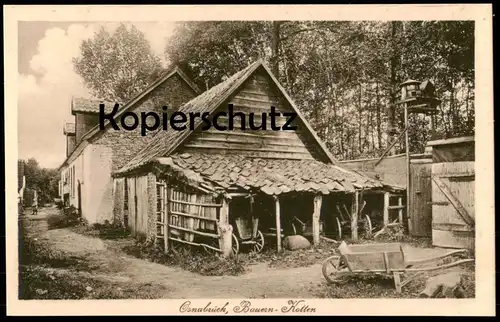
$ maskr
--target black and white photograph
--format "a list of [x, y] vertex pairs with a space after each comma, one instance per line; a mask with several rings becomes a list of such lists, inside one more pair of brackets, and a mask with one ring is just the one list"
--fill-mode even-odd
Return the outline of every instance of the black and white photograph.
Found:
[[[489, 314], [494, 314], [494, 281], [493, 118], [491, 5], [403, 9], [387, 5], [387, 17], [373, 13], [386, 5], [367, 6], [358, 18], [350, 6], [326, 6], [350, 11], [335, 16], [298, 14], [309, 6], [290, 6], [289, 18], [280, 6], [269, 6], [276, 15], [264, 15], [262, 5], [248, 6], [248, 20], [243, 6], [228, 6], [226, 15], [220, 15], [220, 6], [135, 6], [124, 7], [88, 6], [37, 11], [35, 6], [10, 6], [13, 46], [3, 42], [12, 73], [6, 74], [6, 133], [15, 133], [6, 137], [6, 174], [7, 236], [12, 236], [7, 275], [16, 306], [33, 304], [51, 316], [74, 300], [112, 300], [110, 306], [125, 300], [145, 300], [128, 311], [160, 299], [158, 314], [254, 314], [337, 314], [348, 308], [334, 302], [349, 299], [352, 313], [370, 309], [352, 300], [369, 299], [374, 313], [397, 299], [419, 299], [398, 312], [408, 313], [428, 310], [436, 315], [453, 315], [474, 305]], [[17, 213], [11, 198], [15, 180], [17, 184]], [[92, 308], [80, 309], [81, 314], [91, 314]], [[442, 305], [438, 299], [457, 300]]]

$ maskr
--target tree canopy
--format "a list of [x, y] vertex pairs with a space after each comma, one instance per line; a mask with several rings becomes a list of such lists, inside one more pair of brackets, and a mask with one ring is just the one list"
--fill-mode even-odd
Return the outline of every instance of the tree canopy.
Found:
[[162, 69], [159, 57], [154, 54], [148, 41], [142, 32], [134, 26], [128, 27], [122, 23], [112, 34], [103, 28], [91, 39], [85, 40], [81, 45], [81, 56], [73, 60], [75, 70], [83, 79], [85, 84], [96, 98], [112, 101], [124, 102], [143, 90], [160, 75]]
[[27, 160], [23, 160], [24, 164], [24, 173], [26, 180], [26, 188], [36, 190], [39, 197], [42, 203], [49, 203], [53, 201], [53, 198], [57, 198], [59, 193], [58, 182], [60, 178], [58, 169], [52, 169], [44, 168], [40, 167], [38, 162], [35, 158], [31, 158]]
[[[442, 100], [437, 117], [436, 131], [439, 138], [474, 134], [474, 21], [395, 21], [385, 22], [339, 21], [203, 21], [179, 23], [165, 50], [167, 58], [184, 68], [200, 86], [208, 88], [216, 84], [259, 58], [265, 59], [272, 67], [281, 82], [297, 103], [319, 135], [338, 159], [346, 159], [378, 156], [394, 138], [404, 127], [401, 112], [394, 104], [399, 94], [399, 84], [407, 79], [431, 80], [435, 83], [438, 96]], [[430, 139], [429, 119], [419, 115], [410, 115], [411, 152], [422, 152], [426, 141]], [[401, 152], [405, 144], [401, 142], [395, 148]]]

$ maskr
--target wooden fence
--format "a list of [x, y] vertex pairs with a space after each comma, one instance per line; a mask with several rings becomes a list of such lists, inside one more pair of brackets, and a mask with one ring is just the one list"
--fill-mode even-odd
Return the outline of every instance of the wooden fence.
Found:
[[167, 185], [167, 181], [160, 181], [156, 183], [157, 191], [157, 232], [156, 237], [164, 242], [165, 251], [169, 250], [171, 243], [178, 243], [201, 247], [215, 251], [215, 252], [224, 253], [224, 239], [223, 232], [220, 228], [221, 221], [227, 224], [227, 206], [224, 202], [220, 203], [211, 195], [182, 186]]

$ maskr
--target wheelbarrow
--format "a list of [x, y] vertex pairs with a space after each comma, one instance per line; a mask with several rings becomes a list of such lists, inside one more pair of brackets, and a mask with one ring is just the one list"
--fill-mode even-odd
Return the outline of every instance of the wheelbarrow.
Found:
[[[431, 265], [415, 268], [413, 266], [436, 262], [445, 258], [452, 258], [453, 256], [466, 254], [467, 250], [463, 249], [450, 251], [442, 255], [420, 260], [409, 261], [405, 259], [405, 255], [401, 244], [397, 243], [372, 244], [358, 245], [348, 245], [343, 241], [339, 247], [340, 256], [331, 256], [324, 261], [322, 268], [322, 272], [326, 280], [330, 283], [339, 283], [344, 277], [351, 276], [358, 276], [362, 275], [367, 276], [381, 275], [393, 278], [396, 292], [401, 293], [403, 287], [416, 278], [426, 272], [431, 271], [442, 270], [466, 263], [473, 262], [473, 259], [467, 259], [455, 260], [449, 263], [441, 265]], [[405, 274], [409, 276], [404, 277]]]

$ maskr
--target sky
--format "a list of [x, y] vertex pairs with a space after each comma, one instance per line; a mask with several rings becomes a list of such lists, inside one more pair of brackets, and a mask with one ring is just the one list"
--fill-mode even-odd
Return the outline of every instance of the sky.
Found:
[[[82, 80], [73, 70], [72, 59], [79, 56], [80, 48], [82, 41], [93, 37], [94, 33], [102, 27], [110, 31], [115, 30], [119, 23], [53, 22], [33, 22], [19, 22], [18, 29], [18, 125], [19, 159], [36, 158], [42, 167], [53, 168], [60, 166], [65, 159], [66, 154], [66, 140], [63, 134], [63, 126], [65, 122], [75, 122], [70, 110], [71, 96], [91, 97]], [[152, 49], [163, 60], [166, 41], [172, 34], [175, 27], [175, 22], [134, 22], [135, 26], [142, 31], [150, 42]]]

